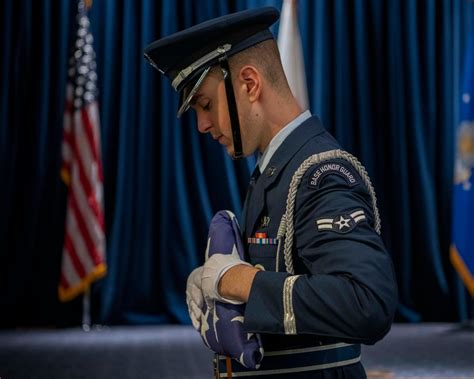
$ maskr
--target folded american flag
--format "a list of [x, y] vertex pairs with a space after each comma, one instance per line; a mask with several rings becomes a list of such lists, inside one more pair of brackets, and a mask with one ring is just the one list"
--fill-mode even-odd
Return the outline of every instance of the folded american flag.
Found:
[[[237, 305], [215, 301], [211, 310], [204, 301], [203, 316], [201, 324], [201, 336], [205, 344], [216, 353], [228, 356], [235, 359], [247, 368], [258, 369], [263, 356], [263, 350], [260, 337], [258, 334], [244, 332], [243, 328], [245, 304]], [[241, 238], [241, 234], [237, 220], [234, 214], [229, 211], [219, 211], [212, 219], [209, 227], [208, 242], [206, 253], [206, 260], [214, 254], [231, 254], [236, 251], [241, 259], [244, 260], [244, 247]]]

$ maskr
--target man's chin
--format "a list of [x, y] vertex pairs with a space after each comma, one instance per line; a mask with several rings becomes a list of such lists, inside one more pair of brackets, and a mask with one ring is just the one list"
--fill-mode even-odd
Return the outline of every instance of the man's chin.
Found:
[[[234, 146], [224, 146], [228, 155], [233, 159], [238, 159], [235, 156], [235, 151], [233, 147]], [[246, 157], [250, 154], [246, 154], [245, 152], [241, 152], [244, 154], [239, 157], [241, 158]]]
[[233, 146], [224, 146], [224, 149], [225, 147], [227, 153], [230, 157], [234, 157], [234, 153], [235, 153]]

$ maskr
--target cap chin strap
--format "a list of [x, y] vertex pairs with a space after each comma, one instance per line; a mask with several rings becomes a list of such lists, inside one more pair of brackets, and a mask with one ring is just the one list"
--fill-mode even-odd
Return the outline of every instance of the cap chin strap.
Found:
[[235, 96], [233, 89], [231, 76], [227, 56], [224, 51], [224, 54], [219, 60], [220, 67], [224, 77], [226, 93], [227, 100], [232, 132], [233, 140], [234, 152], [233, 159], [239, 159], [244, 157], [242, 149], [242, 143], [240, 129], [240, 125], [239, 121]]

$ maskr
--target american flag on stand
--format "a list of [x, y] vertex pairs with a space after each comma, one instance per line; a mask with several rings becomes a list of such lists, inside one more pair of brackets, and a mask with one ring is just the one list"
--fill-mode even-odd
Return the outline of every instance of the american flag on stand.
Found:
[[[456, 145], [454, 175], [453, 204], [452, 241], [450, 252], [450, 260], [464, 283], [474, 302], [474, 69], [474, 22], [466, 44], [463, 74], [461, 85], [460, 122], [456, 131]], [[470, 314], [470, 318], [474, 320], [474, 314]]]
[[278, 36], [278, 44], [283, 68], [291, 90], [303, 110], [309, 109], [309, 105], [305, 71], [303, 51], [298, 21], [297, 0], [284, 0], [282, 6]]
[[93, 38], [89, 29], [90, 24], [83, 1], [79, 1], [74, 44], [69, 62], [68, 79], [66, 93], [66, 101], [62, 147], [62, 161], [61, 176], [68, 188], [67, 212], [59, 292], [60, 301], [67, 301], [88, 290], [92, 282], [106, 275], [105, 252], [105, 234], [103, 204], [103, 178], [100, 147], [100, 127], [97, 98], [95, 53], [92, 46]]

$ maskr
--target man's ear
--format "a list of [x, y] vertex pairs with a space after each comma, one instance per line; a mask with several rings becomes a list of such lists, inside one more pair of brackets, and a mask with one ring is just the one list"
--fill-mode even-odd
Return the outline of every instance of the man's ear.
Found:
[[260, 98], [262, 87], [262, 78], [261, 74], [254, 66], [250, 65], [246, 65], [240, 69], [239, 74], [239, 79], [242, 86], [241, 88], [245, 91], [247, 95], [250, 102], [254, 102]]

